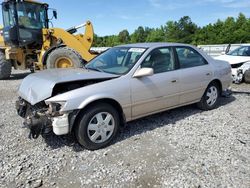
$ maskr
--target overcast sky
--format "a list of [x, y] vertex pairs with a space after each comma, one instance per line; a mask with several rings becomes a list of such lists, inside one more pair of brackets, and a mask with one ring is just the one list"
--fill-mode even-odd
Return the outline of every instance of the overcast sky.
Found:
[[193, 22], [201, 26], [216, 22], [218, 18], [223, 20], [229, 16], [237, 17], [240, 12], [241, 12], [250, 18], [250, 0], [43, 0], [53, 8], [57, 9], [58, 15], [58, 20], [53, 20], [54, 26], [57, 27], [68, 28], [72, 26], [81, 24], [87, 20], [91, 20], [94, 26], [95, 33], [100, 36], [118, 34], [120, 30], [127, 29], [131, 33], [139, 26], [158, 27], [165, 24], [168, 20], [178, 20], [183, 16], [190, 16]]

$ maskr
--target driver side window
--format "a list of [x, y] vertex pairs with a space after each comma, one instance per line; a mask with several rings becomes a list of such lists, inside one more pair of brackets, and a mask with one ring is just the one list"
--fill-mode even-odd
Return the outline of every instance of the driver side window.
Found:
[[161, 48], [155, 49], [152, 51], [151, 52], [142, 63], [141, 65], [142, 69], [144, 67], [149, 68], [153, 68], [154, 72], [154, 74], [166, 72], [171, 71], [175, 69], [175, 64], [173, 52], [172, 48], [167, 47], [165, 48]]

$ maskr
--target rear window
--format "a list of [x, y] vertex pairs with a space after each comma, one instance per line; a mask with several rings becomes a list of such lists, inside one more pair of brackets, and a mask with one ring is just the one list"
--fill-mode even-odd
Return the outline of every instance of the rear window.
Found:
[[176, 50], [180, 66], [180, 68], [188, 68], [198, 66], [206, 65], [207, 63], [207, 62], [203, 57], [203, 56], [193, 49], [189, 47], [176, 47]]

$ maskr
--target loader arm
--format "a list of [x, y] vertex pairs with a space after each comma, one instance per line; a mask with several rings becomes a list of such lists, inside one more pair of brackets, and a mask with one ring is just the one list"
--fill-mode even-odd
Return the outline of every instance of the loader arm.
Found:
[[81, 26], [85, 26], [85, 33], [83, 34], [78, 34], [74, 36], [82, 43], [86, 50], [87, 48], [89, 51], [93, 43], [94, 37], [94, 31], [92, 23], [89, 21], [87, 21], [86, 24], [84, 24]]
[[56, 47], [58, 44], [62, 44], [74, 50], [81, 55], [82, 59], [83, 59], [88, 62], [89, 61], [95, 57], [96, 55], [90, 53], [89, 51], [92, 45], [93, 41], [94, 33], [92, 24], [88, 21], [85, 26], [85, 31], [84, 35], [80, 34], [74, 35], [70, 33], [63, 29], [59, 28], [43, 29], [43, 44], [39, 57], [39, 62], [38, 64], [40, 68], [43, 64], [42, 60], [44, 55], [46, 51], [52, 47]]

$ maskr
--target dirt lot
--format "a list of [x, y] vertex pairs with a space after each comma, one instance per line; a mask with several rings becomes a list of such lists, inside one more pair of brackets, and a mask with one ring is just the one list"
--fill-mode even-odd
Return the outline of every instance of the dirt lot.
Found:
[[28, 73], [16, 71], [13, 78], [0, 82], [0, 187], [129, 187], [250, 187], [250, 85], [243, 84], [239, 85], [232, 85], [234, 93], [230, 98], [221, 98], [219, 107], [215, 110], [202, 112], [193, 105], [180, 108], [155, 115], [132, 122], [123, 130], [113, 144], [107, 148], [96, 151], [87, 151], [82, 148], [69, 136], [58, 137], [53, 135], [45, 138], [40, 137], [36, 140], [27, 139], [28, 130], [21, 128], [22, 120], [17, 115], [15, 109], [15, 101], [17, 97], [17, 89], [23, 78]]

